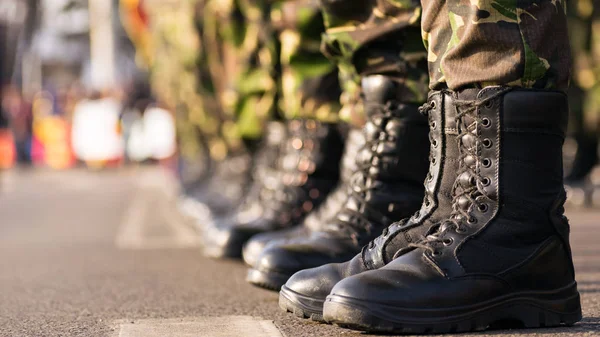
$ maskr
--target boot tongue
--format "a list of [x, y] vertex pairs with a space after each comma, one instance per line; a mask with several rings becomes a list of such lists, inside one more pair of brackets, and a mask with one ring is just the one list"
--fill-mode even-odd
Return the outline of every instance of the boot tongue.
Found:
[[[468, 109], [474, 109], [480, 89], [474, 88], [467, 88], [469, 89], [464, 89], [456, 93], [457, 96], [457, 100], [465, 102], [472, 102], [472, 104], [464, 104], [457, 107], [457, 113], [460, 113]], [[471, 124], [474, 121], [475, 111], [472, 112], [463, 117], [463, 122], [467, 125]]]
[[361, 149], [362, 149], [365, 144], [365, 137], [361, 130], [357, 129], [350, 130], [346, 139], [345, 153], [343, 154], [342, 159], [340, 171], [340, 177], [342, 182], [349, 183], [357, 170], [357, 158]]
[[396, 84], [390, 78], [380, 75], [375, 75], [371, 76], [363, 77], [361, 84], [363, 94], [366, 107], [367, 114], [370, 115], [376, 111], [370, 104], [384, 104], [389, 101], [397, 98]]
[[467, 89], [463, 89], [456, 93], [459, 100], [476, 100], [478, 95], [480, 91], [480, 89], [474, 88], [469, 88]]

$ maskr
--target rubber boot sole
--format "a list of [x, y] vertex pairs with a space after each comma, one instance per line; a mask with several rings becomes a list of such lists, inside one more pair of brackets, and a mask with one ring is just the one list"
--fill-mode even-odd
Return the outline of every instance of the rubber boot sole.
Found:
[[291, 290], [284, 285], [281, 289], [279, 297], [279, 307], [284, 311], [293, 313], [295, 316], [306, 319], [310, 319], [314, 321], [324, 323], [323, 314], [323, 307], [324, 299], [313, 298], [308, 296], [302, 295]]
[[582, 316], [579, 295], [576, 291], [563, 297], [553, 298], [546, 293], [522, 293], [511, 295], [473, 306], [438, 309], [433, 308], [425, 310], [402, 308], [358, 300], [336, 295], [329, 295], [324, 304], [324, 313], [323, 317], [325, 321], [345, 328], [369, 332], [384, 333], [420, 334], [457, 333], [476, 331], [483, 331], [489, 328], [531, 328], [554, 327], [564, 325], [569, 326], [581, 320]]

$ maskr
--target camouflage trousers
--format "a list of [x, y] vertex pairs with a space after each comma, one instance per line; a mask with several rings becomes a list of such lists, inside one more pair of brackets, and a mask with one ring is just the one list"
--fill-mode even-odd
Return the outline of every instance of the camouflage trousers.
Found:
[[[358, 77], [372, 73], [395, 73], [398, 80], [406, 83], [406, 101], [424, 100], [423, 71], [428, 71], [429, 89], [456, 89], [494, 85], [508, 85], [528, 88], [567, 89], [569, 80], [570, 58], [564, 1], [530, 0], [515, 2], [500, 0], [485, 1], [449, 0], [386, 0], [321, 0], [327, 27], [323, 49], [326, 54], [337, 63], [350, 86], [356, 86]], [[416, 44], [418, 28], [427, 52]], [[429, 70], [423, 69], [421, 60], [425, 57]]]
[[340, 99], [341, 91], [337, 67], [328, 60], [320, 51], [321, 37], [325, 30], [324, 24], [318, 1], [314, 0], [296, 0], [292, 1], [280, 1], [274, 6], [272, 14], [274, 20], [273, 24], [277, 33], [277, 37], [280, 44], [280, 53], [281, 75], [279, 80], [280, 96], [279, 108], [285, 118], [312, 118], [324, 121], [332, 122], [337, 120], [340, 107]]
[[204, 6], [202, 15], [198, 18], [200, 32], [203, 42], [202, 63], [210, 77], [216, 99], [226, 121], [222, 126], [222, 132], [229, 140], [261, 137], [264, 123], [273, 116], [276, 106], [277, 89], [276, 82], [276, 64], [274, 63], [277, 47], [270, 21], [270, 4], [261, 1], [239, 0], [208, 0]]
[[360, 97], [360, 77], [372, 74], [385, 74], [392, 77], [401, 84], [403, 89], [402, 98], [405, 102], [420, 103], [425, 102], [427, 95], [427, 53], [422, 43], [419, 26], [421, 17], [421, 9], [419, 4], [400, 0], [359, 0], [322, 0], [321, 3], [327, 29], [323, 37], [322, 51], [338, 66], [343, 89], [341, 118], [349, 121], [356, 125], [361, 125], [364, 121], [363, 109]]
[[[189, 0], [167, 1], [151, 0], [145, 2], [149, 13], [149, 38], [143, 39], [135, 33], [139, 54], [148, 55], [153, 88], [162, 103], [179, 112], [178, 117], [179, 134], [191, 139], [198, 129], [206, 141], [213, 158], [219, 159], [240, 148], [244, 140], [261, 137], [266, 120], [274, 118], [317, 118], [321, 120], [333, 121], [337, 119], [340, 91], [337, 70], [320, 52], [320, 39], [325, 27], [317, 0], [274, 1], [258, 0]], [[128, 6], [133, 12], [138, 0], [123, 0]], [[188, 143], [193, 149], [194, 142], [183, 142], [181, 147], [184, 151]]]
[[203, 21], [208, 66], [212, 71], [221, 107], [236, 120], [236, 126], [243, 137], [255, 137], [260, 135], [264, 121], [275, 116], [283, 118], [314, 118], [331, 121], [337, 118], [340, 91], [336, 68], [320, 52], [319, 46], [324, 27], [321, 13], [315, 0], [274, 1], [254, 0], [212, 0], [207, 4]]
[[587, 134], [596, 138], [600, 128], [600, 9], [600, 4], [598, 0], [573, 0], [568, 2], [568, 14], [569, 34], [573, 59], [573, 75], [569, 93], [569, 99], [571, 111], [571, 122], [569, 123], [575, 134]]

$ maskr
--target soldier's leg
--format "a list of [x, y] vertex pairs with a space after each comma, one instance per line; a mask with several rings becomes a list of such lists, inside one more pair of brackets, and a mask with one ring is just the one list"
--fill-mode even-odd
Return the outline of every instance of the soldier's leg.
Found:
[[[205, 227], [205, 253], [215, 257], [240, 257], [243, 245], [252, 235], [293, 227], [300, 223], [306, 214], [318, 207], [338, 181], [339, 171], [338, 167], [343, 145], [341, 132], [335, 122], [340, 91], [334, 73], [335, 67], [323, 62], [323, 56], [315, 52], [314, 40], [320, 35], [319, 25], [313, 25], [320, 12], [303, 2], [294, 2], [291, 9], [278, 3], [268, 5], [260, 1], [239, 1], [240, 12], [249, 24], [244, 31], [244, 39], [233, 40], [239, 43], [229, 45], [237, 50], [235, 81], [229, 87], [229, 102], [238, 117], [237, 125], [242, 129], [252, 124], [248, 122], [265, 115], [268, 110], [277, 109], [286, 125], [287, 139], [278, 143], [279, 154], [276, 158], [265, 162], [271, 171], [264, 180], [255, 179], [256, 190], [251, 193], [246, 204], [226, 219], [217, 219], [214, 225]], [[258, 41], [259, 49], [249, 53], [247, 41]]]
[[[427, 44], [431, 86], [428, 104], [424, 108], [430, 115], [445, 114], [445, 118], [431, 130], [442, 127], [445, 132], [458, 135], [458, 155], [457, 159], [433, 156], [433, 167], [441, 160], [442, 166], [458, 164], [452, 196], [452, 214], [441, 221], [438, 228], [421, 241], [403, 247], [394, 254], [394, 259], [382, 268], [346, 278], [335, 285], [324, 305], [324, 320], [346, 326], [372, 331], [419, 332], [456, 332], [485, 329], [494, 323], [510, 321], [526, 327], [545, 327], [574, 324], [582, 317], [568, 237], [569, 227], [563, 208], [562, 145], [566, 129], [568, 104], [565, 90], [568, 84], [570, 59], [564, 3], [560, 1], [503, 1], [423, 0], [423, 35]], [[434, 191], [426, 197], [434, 204], [444, 194]]]
[[281, 94], [279, 106], [285, 119], [301, 118], [310, 119], [315, 119], [327, 122], [337, 122], [340, 108], [340, 97], [341, 91], [337, 67], [320, 52], [321, 36], [325, 29], [322, 14], [316, 1], [310, 0], [296, 0], [278, 3], [273, 9], [274, 25], [280, 45], [280, 63], [281, 71], [280, 82]]
[[276, 110], [278, 66], [278, 47], [270, 16], [272, 5], [266, 1], [235, 0], [223, 1], [208, 1], [203, 17], [203, 31], [207, 69], [211, 78], [225, 122], [221, 128], [229, 143], [235, 143], [241, 140], [255, 140], [262, 137], [267, 121], [275, 118]]
[[[417, 111], [418, 105], [425, 101], [427, 90], [427, 65], [418, 25], [420, 14], [419, 5], [397, 1], [367, 2], [342, 1], [322, 1], [327, 28], [323, 41], [323, 50], [338, 66], [344, 88], [342, 118], [351, 122], [355, 128], [351, 134], [357, 133], [363, 144], [358, 146], [358, 154], [347, 153], [349, 174], [336, 210], [324, 222], [305, 224], [307, 235], [287, 241], [270, 244], [262, 253], [250, 274], [273, 288], [279, 288], [295, 272], [333, 262], [347, 261], [360, 252], [363, 245], [374, 239], [395, 220], [409, 216], [419, 209], [423, 194], [423, 180], [427, 171], [427, 157], [429, 150], [427, 135], [427, 118]], [[288, 281], [281, 294], [285, 309], [304, 312], [305, 317], [320, 318], [324, 297], [331, 288], [331, 274], [317, 272]]]
[[[206, 2], [202, 0], [144, 2], [147, 13], [148, 39], [138, 39], [139, 55], [146, 55], [153, 91], [157, 99], [157, 104], [171, 110], [176, 116], [180, 165], [180, 176], [184, 186], [181, 205], [200, 221], [206, 220], [213, 212], [227, 211], [236, 206], [243, 194], [248, 181], [250, 161], [239, 138], [228, 138], [223, 132], [223, 126], [228, 122], [218, 104], [217, 93], [208, 72], [207, 55], [213, 51], [207, 47], [202, 30], [205, 26], [202, 20], [206, 10]], [[234, 165], [221, 165], [226, 159], [234, 161]], [[149, 52], [144, 52], [147, 47]]]
[[[289, 127], [299, 124], [309, 123], [322, 132], [329, 128], [334, 129], [340, 127], [338, 115], [340, 108], [340, 96], [341, 92], [337, 69], [320, 51], [321, 34], [325, 31], [321, 12], [316, 2], [311, 0], [279, 1], [271, 9], [272, 24], [278, 45], [278, 102], [277, 106], [282, 118]], [[249, 265], [253, 265], [258, 256], [269, 242], [296, 237], [304, 233], [302, 225], [254, 236], [243, 248], [243, 260]], [[326, 144], [322, 144], [306, 139], [293, 151], [312, 152], [311, 157], [324, 157], [319, 152], [327, 148]], [[302, 221], [319, 222], [326, 211], [311, 211], [309, 218]], [[327, 160], [326, 165], [335, 170], [340, 164], [334, 160]], [[333, 212], [331, 203], [327, 203], [317, 208], [321, 210], [327, 208], [329, 213]], [[263, 281], [255, 280], [262, 285]], [[332, 178], [337, 180], [337, 174]], [[289, 168], [293, 168], [289, 163]]]

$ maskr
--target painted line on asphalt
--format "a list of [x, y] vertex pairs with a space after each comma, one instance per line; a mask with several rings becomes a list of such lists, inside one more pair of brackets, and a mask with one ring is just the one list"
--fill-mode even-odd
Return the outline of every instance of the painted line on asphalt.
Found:
[[[126, 211], [116, 236], [115, 243], [118, 248], [123, 249], [143, 250], [150, 249], [195, 248], [201, 245], [200, 239], [196, 232], [189, 226], [185, 224], [183, 216], [177, 212], [176, 208], [171, 201], [175, 189], [172, 185], [173, 181], [165, 174], [159, 172], [148, 171], [137, 178], [136, 191]], [[170, 233], [162, 237], [148, 237], [144, 236], [146, 226], [149, 222], [148, 216], [151, 212], [153, 216], [159, 216], [160, 223], [167, 225]], [[160, 192], [161, 198], [158, 209], [152, 207], [155, 203], [151, 202], [150, 194]]]
[[171, 229], [174, 234], [173, 240], [177, 243], [178, 247], [186, 248], [193, 247], [199, 247], [201, 243], [200, 237], [192, 227], [185, 224], [183, 215], [178, 210], [176, 206], [168, 202], [161, 202], [163, 217]]
[[115, 242], [117, 247], [121, 249], [135, 249], [143, 246], [143, 229], [146, 212], [148, 211], [148, 200], [140, 190], [136, 191], [134, 196], [126, 211], [120, 226], [119, 227]]
[[272, 321], [248, 316], [222, 316], [220, 317], [202, 317], [179, 319], [158, 319], [124, 320], [116, 321], [115, 337], [190, 337], [194, 336], [213, 337], [228, 337], [232, 336], [241, 337], [282, 337], [282, 334]]

